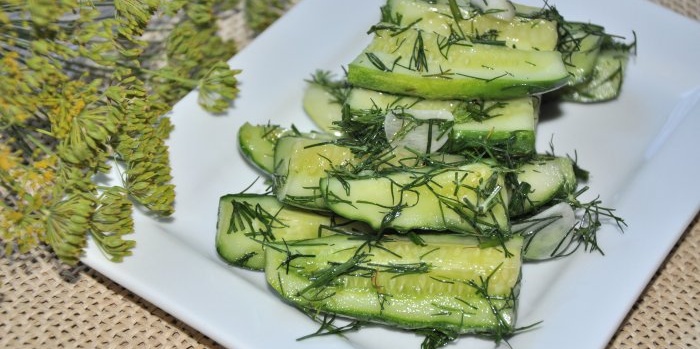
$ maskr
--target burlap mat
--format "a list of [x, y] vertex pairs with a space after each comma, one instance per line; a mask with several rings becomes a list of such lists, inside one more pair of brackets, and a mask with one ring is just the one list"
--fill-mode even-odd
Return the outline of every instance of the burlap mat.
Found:
[[[46, 250], [38, 250], [20, 260], [0, 259], [0, 348], [221, 348], [218, 344], [95, 271], [84, 265], [69, 269], [61, 267]], [[700, 264], [697, 252], [700, 248], [700, 215], [697, 216], [633, 308], [607, 348], [700, 348]], [[700, 19], [700, 0], [652, 0], [692, 18]], [[243, 46], [253, 38], [237, 18], [231, 17], [231, 21], [223, 24], [225, 30]]]
[[650, 0], [650, 1], [661, 5], [681, 14], [694, 19], [700, 20], [700, 0]]

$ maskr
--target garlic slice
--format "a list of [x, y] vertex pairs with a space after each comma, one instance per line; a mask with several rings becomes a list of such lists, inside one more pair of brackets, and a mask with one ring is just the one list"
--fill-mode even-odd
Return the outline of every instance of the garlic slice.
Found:
[[448, 138], [447, 133], [441, 135], [440, 128], [440, 124], [446, 121], [450, 121], [454, 120], [454, 116], [450, 111], [444, 110], [413, 110], [407, 109], [403, 113], [411, 116], [399, 116], [392, 110], [388, 111], [385, 117], [384, 124], [385, 134], [390, 144], [395, 147], [403, 147], [426, 153], [433, 153], [440, 149], [447, 142]]

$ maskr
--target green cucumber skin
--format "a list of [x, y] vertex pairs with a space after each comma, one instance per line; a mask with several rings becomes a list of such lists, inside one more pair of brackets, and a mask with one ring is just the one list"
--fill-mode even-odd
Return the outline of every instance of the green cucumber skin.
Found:
[[263, 247], [260, 242], [256, 242], [252, 237], [245, 236], [246, 233], [254, 233], [246, 230], [233, 231], [232, 222], [234, 201], [251, 199], [257, 201], [266, 200], [252, 195], [244, 194], [240, 195], [232, 194], [222, 196], [219, 200], [219, 204], [216, 227], [215, 246], [218, 255], [228, 264], [247, 269], [256, 270], [261, 270], [264, 265], [264, 258]]
[[274, 148], [277, 140], [281, 137], [290, 133], [291, 131], [276, 125], [253, 125], [247, 122], [239, 128], [238, 137], [238, 142], [239, 148], [245, 159], [267, 175], [271, 175], [274, 170]]
[[468, 99], [472, 98], [503, 99], [523, 97], [546, 92], [563, 86], [569, 81], [569, 75], [563, 62], [561, 53], [557, 51], [532, 51], [518, 50], [500, 46], [471, 43], [467, 41], [445, 46], [446, 38], [436, 34], [410, 29], [395, 35], [389, 30], [376, 31], [371, 43], [348, 65], [347, 81], [354, 86], [376, 90], [431, 99]]
[[[379, 244], [381, 248], [368, 246], [365, 241], [341, 236], [333, 236], [297, 242], [267, 251], [265, 272], [267, 281], [282, 298], [294, 305], [312, 311], [320, 311], [372, 322], [395, 325], [405, 329], [436, 328], [463, 333], [480, 333], [513, 328], [516, 320], [517, 299], [522, 263], [520, 252], [522, 248], [522, 238], [514, 237], [505, 243], [506, 249], [514, 255], [507, 257], [502, 246], [481, 248], [474, 239], [451, 236], [445, 242], [431, 241], [431, 236], [424, 236], [425, 245], [421, 246], [402, 238], [386, 238]], [[326, 287], [314, 288], [301, 294], [312, 282], [320, 270], [349, 261], [352, 257], [365, 252], [369, 252], [368, 259], [358, 264], [363, 267], [364, 275], [342, 275]], [[423, 262], [430, 267], [426, 273], [397, 274], [381, 270], [382, 266], [418, 264]], [[479, 293], [469, 282], [479, 285], [486, 279], [490, 280], [486, 288], [488, 298]], [[288, 255], [303, 256], [289, 260]], [[500, 319], [493, 314], [496, 308]]]
[[465, 151], [476, 149], [484, 149], [505, 151], [514, 156], [525, 156], [533, 154], [535, 150], [536, 141], [535, 132], [528, 130], [504, 131], [492, 131], [494, 132], [461, 130], [458, 132], [451, 132], [449, 142], [440, 150], [449, 153], [454, 153], [458, 154]]
[[393, 93], [432, 99], [468, 99], [472, 98], [501, 99], [515, 98], [539, 94], [558, 89], [568, 83], [568, 76], [559, 76], [553, 79], [541, 80], [527, 80], [511, 79], [506, 77], [488, 81], [475, 78], [459, 78], [447, 79], [431, 76], [422, 76], [415, 74], [405, 74], [393, 72], [381, 71], [372, 66], [363, 58], [359, 58], [348, 66], [348, 81], [357, 86]]

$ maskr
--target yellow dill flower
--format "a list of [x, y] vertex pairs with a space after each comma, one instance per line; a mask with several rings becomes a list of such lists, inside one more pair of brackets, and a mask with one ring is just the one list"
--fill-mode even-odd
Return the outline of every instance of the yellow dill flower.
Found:
[[82, 95], [90, 95], [96, 90], [91, 90], [84, 94], [81, 94], [78, 90], [84, 88], [85, 84], [81, 81], [71, 81], [66, 84], [60, 92], [47, 102], [49, 107], [51, 107], [50, 112], [48, 116], [51, 123], [51, 131], [54, 137], [58, 139], [64, 139], [70, 133], [74, 120], [85, 108], [87, 103], [82, 97]]
[[[27, 168], [31, 166], [26, 165], [26, 160], [22, 151], [20, 150], [14, 150], [11, 148], [15, 140], [11, 139], [6, 144], [0, 145], [0, 174], [7, 176], [13, 181], [19, 181], [24, 178], [27, 172]], [[0, 137], [0, 142], [3, 142], [2, 137]]]
[[38, 160], [33, 163], [33, 167], [41, 174], [42, 178], [41, 180], [48, 185], [54, 182], [56, 178], [55, 168], [57, 160], [57, 156], [55, 154], [51, 154], [39, 160]]
[[22, 219], [23, 219], [24, 215], [23, 213], [18, 211], [7, 209], [5, 211], [4, 217], [8, 224], [7, 228], [10, 225], [19, 226]]
[[0, 170], [5, 172], [9, 172], [11, 168], [15, 168], [18, 165], [19, 159], [9, 146], [1, 139], [4, 138], [0, 136], [0, 152]]
[[33, 163], [33, 167], [40, 170], [51, 168], [52, 168], [56, 165], [57, 159], [57, 158], [54, 154], [50, 154], [50, 155], [44, 157], [38, 160]]
[[5, 241], [5, 248], [4, 255], [10, 255], [17, 250], [21, 253], [25, 253], [35, 246], [41, 238], [39, 236], [43, 230], [43, 223], [36, 216], [32, 214], [33, 210], [20, 201], [15, 209], [6, 206], [0, 205], [0, 238]]
[[2, 63], [4, 67], [3, 69], [9, 76], [16, 77], [21, 76], [22, 72], [20, 68], [20, 64], [16, 61], [19, 57], [19, 53], [12, 51], [6, 53], [2, 58]]

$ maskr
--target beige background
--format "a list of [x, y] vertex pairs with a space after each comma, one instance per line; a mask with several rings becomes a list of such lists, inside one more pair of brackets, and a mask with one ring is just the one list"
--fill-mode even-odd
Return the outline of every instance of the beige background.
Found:
[[[88, 267], [84, 265], [69, 269], [59, 265], [46, 250], [39, 250], [19, 260], [0, 259], [0, 348], [220, 348], [218, 344]], [[700, 265], [698, 254], [700, 247], [700, 219], [696, 217], [631, 311], [607, 348], [700, 348]], [[652, 0], [694, 19], [700, 19], [700, 0]], [[234, 16], [231, 21], [223, 24], [226, 34], [236, 39], [242, 47], [251, 40], [251, 35], [242, 28], [240, 19]]]

